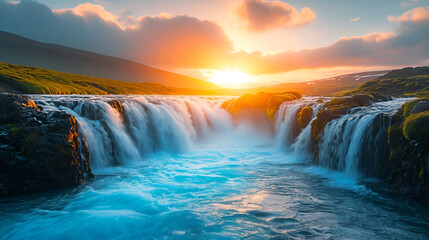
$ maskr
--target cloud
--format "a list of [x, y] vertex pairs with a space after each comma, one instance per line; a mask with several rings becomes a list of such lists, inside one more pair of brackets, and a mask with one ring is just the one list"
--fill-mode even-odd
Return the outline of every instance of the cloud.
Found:
[[85, 3], [71, 9], [52, 10], [45, 5], [34, 1], [24, 0], [17, 4], [13, 4], [0, 0], [0, 30], [13, 33], [39, 41], [58, 44], [99, 53], [133, 60], [151, 65], [190, 68], [209, 67], [213, 66], [213, 59], [220, 59], [233, 49], [232, 43], [220, 26], [210, 21], [205, 21], [185, 15], [172, 17], [168, 14], [162, 14], [158, 16], [143, 16], [137, 19], [132, 19], [128, 24], [122, 20], [127, 16], [118, 16], [107, 11], [100, 5]]
[[92, 4], [88, 2], [89, 3], [80, 4], [74, 8], [65, 9], [53, 10], [53, 12], [60, 15], [63, 14], [70, 13], [86, 18], [89, 16], [94, 15], [98, 16], [100, 18], [105, 21], [116, 23], [119, 17], [105, 10], [103, 6], [94, 4]]
[[429, 19], [429, 6], [427, 7], [418, 7], [413, 9], [406, 12], [402, 15], [398, 17], [390, 16], [388, 17], [389, 21], [396, 22], [419, 22], [428, 21]]
[[258, 51], [253, 52], [235, 51], [231, 41], [222, 28], [214, 22], [202, 20], [187, 15], [175, 16], [166, 13], [155, 16], [143, 16], [139, 18], [133, 18], [126, 24], [123, 19], [128, 16], [125, 11], [117, 15], [106, 11], [101, 5], [89, 4], [80, 5], [75, 8], [54, 11], [41, 3], [25, 0], [15, 4], [0, 0], [0, 29], [40, 41], [58, 44], [108, 55], [132, 60], [154, 66], [195, 69], [226, 69], [237, 68], [252, 74], [265, 74], [280, 73], [300, 69], [310, 69], [336, 67], [377, 67], [382, 66], [387, 67], [424, 64], [429, 60], [429, 7], [419, 7], [406, 12], [400, 16], [388, 17], [397, 27], [394, 32], [376, 32], [360, 36], [344, 37], [326, 47], [296, 51], [287, 51], [268, 55]]
[[351, 37], [343, 37], [336, 42], [328, 46], [320, 48], [309, 49], [293, 52], [284, 52], [277, 54], [255, 56], [241, 59], [242, 66], [249, 66], [248, 69], [254, 74], [279, 73], [299, 69], [306, 69], [345, 66], [358, 66], [362, 67], [373, 66], [394, 66], [415, 65], [424, 64], [429, 58], [429, 18], [426, 17], [428, 13], [429, 9], [427, 8], [416, 8], [405, 13], [401, 16], [389, 19], [397, 23], [397, 28], [396, 32], [378, 33], [377, 32], [361, 36]]
[[308, 7], [302, 8], [300, 13], [290, 5], [280, 1], [252, 0], [244, 0], [237, 6], [236, 13], [239, 19], [244, 22], [246, 27], [248, 30], [257, 32], [264, 31], [275, 28], [282, 28], [299, 27], [307, 24], [313, 21], [316, 17], [315, 13]]
[[354, 18], [348, 21], [348, 23], [350, 23], [355, 22], [360, 20], [360, 18], [358, 17], [356, 18]]

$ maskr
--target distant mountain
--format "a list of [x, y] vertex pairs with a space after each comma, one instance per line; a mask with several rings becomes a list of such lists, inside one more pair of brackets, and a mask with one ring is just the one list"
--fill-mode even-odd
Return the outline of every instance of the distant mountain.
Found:
[[274, 85], [255, 88], [254, 91], [280, 92], [287, 91], [297, 91], [305, 95], [315, 95], [330, 96], [339, 95], [346, 92], [350, 91], [368, 81], [373, 80], [377, 78], [385, 75], [392, 70], [385, 70], [383, 71], [376, 71], [355, 73], [349, 74], [328, 78], [312, 81], [293, 83], [285, 83]]
[[385, 75], [384, 75], [378, 78], [380, 79], [393, 78], [406, 78], [415, 76], [428, 75], [429, 75], [429, 67], [425, 66], [423, 67], [408, 67], [400, 69], [394, 70]]
[[134, 62], [126, 60], [62, 46], [53, 44], [42, 43], [13, 34], [2, 31], [0, 31], [0, 61], [15, 64], [39, 67], [62, 72], [71, 73], [131, 82], [149, 82], [160, 83], [167, 86], [191, 89], [219, 89], [219, 87], [211, 83], [198, 79], [154, 68]]

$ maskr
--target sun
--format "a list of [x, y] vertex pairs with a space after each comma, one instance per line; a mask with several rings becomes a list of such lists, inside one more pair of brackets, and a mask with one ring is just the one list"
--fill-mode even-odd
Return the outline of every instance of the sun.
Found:
[[249, 75], [239, 71], [235, 70], [226, 70], [222, 71], [214, 71], [210, 80], [212, 82], [215, 84], [222, 86], [236, 87], [245, 83], [247, 83], [251, 81], [250, 77]]

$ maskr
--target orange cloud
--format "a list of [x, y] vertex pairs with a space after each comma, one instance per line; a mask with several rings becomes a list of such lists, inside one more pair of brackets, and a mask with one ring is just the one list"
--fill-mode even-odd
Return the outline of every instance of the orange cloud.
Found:
[[292, 6], [283, 2], [279, 1], [251, 0], [243, 0], [237, 7], [236, 11], [238, 18], [244, 22], [247, 29], [251, 31], [263, 31], [275, 28], [282, 28], [299, 27], [307, 24], [313, 21], [316, 17], [315, 13], [308, 7], [304, 8], [299, 12]]
[[411, 21], [416, 22], [429, 20], [429, 6], [425, 7], [418, 7], [413, 9], [406, 12], [402, 15], [398, 17], [389, 16], [388, 19], [393, 22], [409, 22]]
[[74, 8], [67, 8], [65, 9], [51, 10], [55, 13], [59, 14], [63, 14], [69, 12], [71, 13], [85, 18], [92, 15], [96, 15], [99, 17], [103, 20], [117, 23], [118, 17], [118, 16], [111, 13], [105, 10], [103, 6], [95, 4], [90, 3], [88, 2], [89, 3], [80, 4]]
[[201, 20], [194, 17], [184, 15], [178, 16], [172, 16], [166, 13], [159, 16], [143, 16], [134, 20], [124, 28], [120, 26], [121, 20], [115, 15], [106, 11], [99, 5], [88, 4], [77, 8], [53, 11], [45, 5], [29, 0], [13, 4], [0, 0], [0, 29], [40, 41], [54, 43], [108, 55], [132, 60], [154, 66], [195, 69], [238, 69], [251, 74], [267, 74], [280, 73], [300, 69], [310, 69], [332, 67], [399, 66], [423, 64], [429, 59], [429, 28], [428, 7], [413, 9], [394, 19], [389, 18], [397, 24], [396, 32], [374, 33], [352, 37], [342, 37], [336, 42], [325, 47], [295, 51], [286, 51], [275, 54], [264, 54], [260, 51], [250, 52], [241, 51], [235, 52], [231, 41], [221, 26], [213, 22]]

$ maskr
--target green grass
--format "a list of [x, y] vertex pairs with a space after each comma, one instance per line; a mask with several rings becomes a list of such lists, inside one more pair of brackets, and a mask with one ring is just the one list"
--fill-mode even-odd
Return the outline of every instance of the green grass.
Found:
[[59, 72], [41, 68], [10, 64], [0, 62], [0, 83], [3, 88], [13, 89], [17, 92], [29, 94], [92, 94], [96, 95], [119, 94], [129, 95], [150, 94], [178, 94], [175, 90], [157, 83], [137, 83], [118, 81], [109, 79]]
[[353, 92], [358, 93], [376, 92], [381, 94], [395, 96], [408, 96], [412, 97], [414, 96], [419, 97], [423, 97], [429, 94], [429, 75], [424, 75], [422, 76], [416, 76], [401, 78], [396, 78], [376, 79], [368, 82], [364, 84], [359, 87]]
[[424, 148], [425, 148], [429, 147], [429, 111], [426, 111], [422, 112], [413, 114], [406, 118], [403, 128], [403, 133], [404, 135], [408, 140], [418, 142]]

